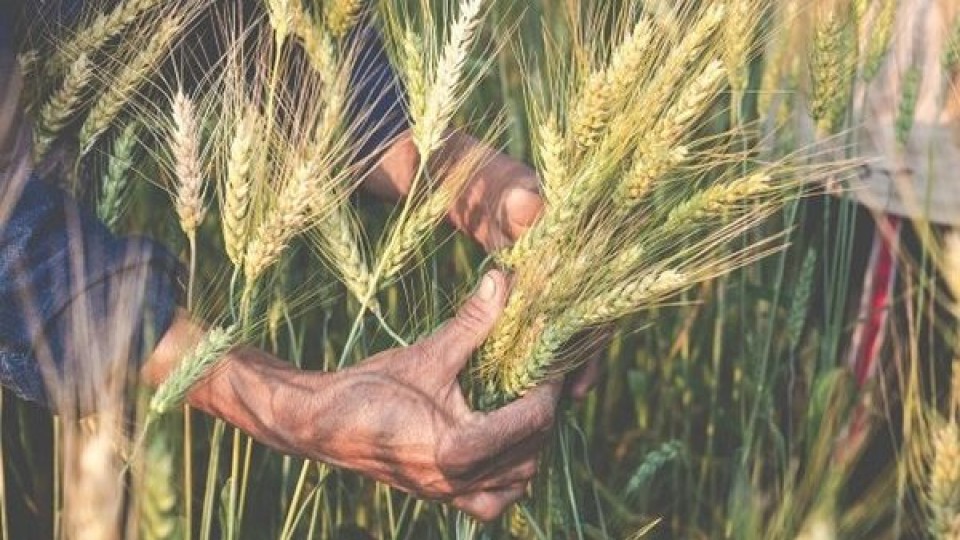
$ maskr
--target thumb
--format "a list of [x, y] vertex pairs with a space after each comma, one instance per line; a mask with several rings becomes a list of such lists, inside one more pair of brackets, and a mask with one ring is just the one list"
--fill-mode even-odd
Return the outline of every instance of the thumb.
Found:
[[453, 370], [459, 372], [469, 359], [472, 353], [481, 345], [492, 330], [505, 305], [508, 293], [508, 281], [504, 273], [493, 269], [485, 274], [471, 296], [459, 309], [457, 315], [446, 323], [428, 339], [428, 343], [433, 349], [437, 357], [445, 359]]

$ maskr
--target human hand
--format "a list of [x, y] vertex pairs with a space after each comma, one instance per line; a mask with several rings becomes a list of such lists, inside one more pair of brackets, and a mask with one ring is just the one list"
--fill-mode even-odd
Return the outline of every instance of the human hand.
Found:
[[[381, 352], [360, 365], [335, 373], [304, 372], [255, 348], [238, 348], [188, 394], [189, 403], [240, 428], [259, 441], [286, 454], [297, 455], [351, 469], [420, 497], [445, 501], [482, 520], [491, 520], [524, 494], [527, 485], [536, 472], [539, 452], [553, 423], [562, 383], [556, 380], [533, 389], [526, 396], [501, 409], [487, 413], [470, 410], [456, 378], [492, 328], [503, 307], [508, 290], [505, 275], [491, 271], [455, 317], [430, 336], [410, 346]], [[202, 333], [182, 313], [144, 368], [144, 377], [153, 384], [159, 384]]]
[[332, 406], [322, 406], [324, 420], [312, 423], [320, 428], [304, 438], [315, 441], [314, 457], [346, 467], [424, 498], [443, 500], [482, 520], [491, 520], [524, 494], [527, 485], [537, 470], [537, 456], [552, 424], [561, 383], [544, 384], [506, 407], [489, 413], [475, 412], [468, 406], [457, 378], [476, 348], [481, 345], [501, 312], [508, 290], [504, 275], [494, 271], [485, 276], [474, 295], [460, 308], [458, 315], [430, 336], [406, 348], [388, 350], [355, 367], [333, 375], [325, 394], [333, 400]]

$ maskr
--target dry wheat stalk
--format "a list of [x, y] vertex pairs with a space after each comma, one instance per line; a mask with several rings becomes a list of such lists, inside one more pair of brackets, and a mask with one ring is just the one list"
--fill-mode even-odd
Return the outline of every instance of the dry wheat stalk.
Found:
[[164, 59], [185, 24], [185, 18], [182, 14], [162, 19], [148, 43], [126, 64], [107, 85], [104, 92], [96, 102], [81, 127], [78, 138], [81, 156], [90, 151], [98, 138], [109, 128], [126, 105], [160, 62]]
[[172, 156], [174, 172], [178, 182], [176, 187], [175, 206], [182, 230], [190, 237], [194, 236], [206, 213], [204, 202], [205, 187], [202, 164], [200, 160], [201, 137], [199, 123], [195, 106], [192, 100], [184, 94], [182, 90], [178, 90], [171, 103], [173, 127], [169, 136], [169, 143]]
[[127, 0], [116, 4], [112, 10], [99, 13], [90, 23], [80, 30], [69, 40], [59, 46], [57, 51], [46, 64], [55, 71], [60, 71], [75, 62], [82, 56], [93, 54], [111, 39], [122, 32], [140, 17], [155, 7], [163, 3], [162, 0]]
[[34, 140], [34, 154], [37, 159], [43, 157], [60, 132], [79, 108], [84, 96], [84, 91], [90, 82], [93, 72], [93, 66], [86, 55], [80, 55], [70, 67], [63, 80], [60, 87], [40, 110], [38, 117]]
[[224, 183], [223, 206], [221, 213], [223, 235], [228, 256], [235, 267], [242, 268], [244, 251], [247, 245], [249, 233], [249, 224], [248, 217], [252, 195], [253, 183], [251, 168], [258, 143], [258, 131], [261, 127], [259, 113], [255, 107], [247, 106], [240, 120], [237, 124], [230, 145], [226, 178]]

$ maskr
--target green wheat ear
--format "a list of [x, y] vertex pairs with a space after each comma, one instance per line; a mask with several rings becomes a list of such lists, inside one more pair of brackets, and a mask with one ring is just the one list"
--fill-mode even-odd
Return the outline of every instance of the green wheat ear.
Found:
[[235, 344], [239, 336], [239, 327], [235, 325], [224, 328], [215, 328], [209, 331], [188, 355], [184, 357], [175, 369], [159, 387], [151, 399], [149, 408], [152, 414], [157, 416], [163, 415], [183, 403], [190, 389], [217, 365]]

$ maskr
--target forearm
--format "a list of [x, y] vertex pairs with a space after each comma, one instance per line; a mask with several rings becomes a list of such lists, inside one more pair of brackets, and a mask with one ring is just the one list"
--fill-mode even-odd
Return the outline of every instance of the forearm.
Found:
[[[332, 432], [321, 424], [336, 416], [330, 410], [334, 405], [336, 377], [324, 372], [303, 371], [261, 350], [246, 346], [240, 346], [231, 351], [214, 369], [191, 389], [186, 400], [191, 406], [235, 426], [263, 444], [283, 453], [341, 464], [332, 451], [323, 445], [333, 440]], [[181, 311], [142, 369], [142, 379], [151, 386], [159, 386], [173, 373], [179, 363], [202, 337], [204, 330], [185, 313]], [[332, 433], [323, 441], [317, 440], [320, 433]], [[304, 441], [317, 441], [306, 447]]]

